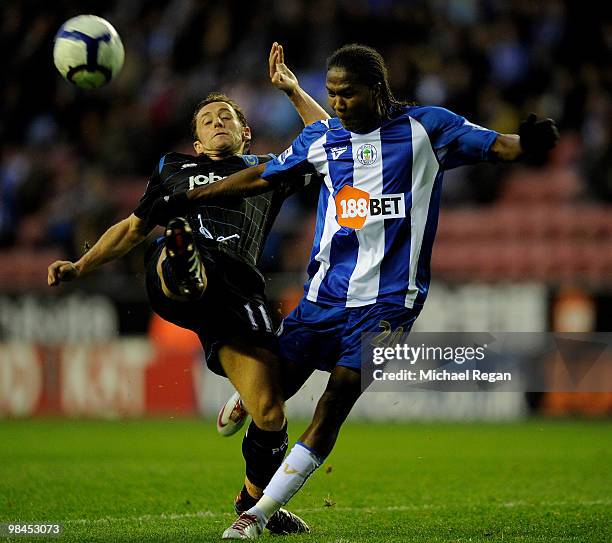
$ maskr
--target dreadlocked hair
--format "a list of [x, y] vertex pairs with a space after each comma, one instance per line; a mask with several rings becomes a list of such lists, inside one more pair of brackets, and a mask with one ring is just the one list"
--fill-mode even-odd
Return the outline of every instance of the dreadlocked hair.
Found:
[[360, 44], [348, 44], [336, 50], [327, 60], [327, 70], [334, 68], [342, 68], [354, 76], [358, 81], [372, 89], [379, 87], [379, 104], [381, 117], [388, 120], [399, 107], [409, 104], [395, 98], [390, 88], [388, 80], [388, 71], [384, 60], [378, 51], [371, 47]]

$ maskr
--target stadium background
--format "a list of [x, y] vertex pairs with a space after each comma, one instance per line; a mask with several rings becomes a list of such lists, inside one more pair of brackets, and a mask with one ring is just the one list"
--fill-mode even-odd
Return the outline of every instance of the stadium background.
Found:
[[[160, 155], [170, 150], [191, 150], [189, 126], [194, 104], [209, 91], [222, 89], [243, 106], [254, 133], [253, 153], [281, 152], [300, 129], [299, 119], [284, 96], [267, 82], [269, 44], [279, 40], [303, 86], [324, 104], [324, 58], [343, 42], [360, 41], [379, 48], [390, 66], [392, 87], [400, 98], [445, 106], [499, 132], [514, 132], [530, 110], [557, 120], [562, 140], [546, 164], [483, 165], [448, 172], [432, 266], [434, 282], [417, 330], [466, 331], [610, 331], [612, 327], [612, 24], [606, 4], [584, 9], [584, 2], [548, 0], [316, 1], [30, 1], [4, 0], [0, 12], [0, 326], [0, 521], [67, 520], [67, 540], [213, 540], [231, 518], [228, 508], [242, 471], [238, 441], [217, 439], [210, 419], [230, 388], [202, 367], [200, 349], [192, 336], [151, 317], [143, 290], [142, 248], [79, 282], [51, 289], [46, 286], [46, 266], [57, 258], [77, 258], [108, 226], [132, 212]], [[316, 476], [292, 504], [316, 525], [319, 534], [308, 541], [406, 541], [397, 531], [398, 514], [417, 540], [610, 541], [610, 434], [611, 393], [429, 393], [398, 394], [371, 393], [359, 401], [323, 474]], [[51, 66], [52, 38], [64, 19], [88, 11], [110, 19], [124, 41], [127, 61], [119, 78], [102, 91], [81, 92], [64, 82]], [[262, 262], [278, 317], [292, 309], [299, 298], [313, 230], [316, 190], [293, 197], [285, 206], [270, 237]], [[319, 374], [290, 406], [291, 421], [308, 418], [325, 379]], [[303, 423], [291, 422], [293, 441]]]
[[[48, 411], [91, 416], [138, 415], [149, 411], [178, 412], [202, 411], [207, 415], [227, 390], [199, 367], [199, 348], [189, 333], [179, 334], [150, 315], [143, 288], [142, 249], [79, 282], [51, 290], [45, 284], [45, 267], [56, 258], [75, 258], [111, 224], [131, 213], [160, 155], [171, 150], [191, 151], [190, 120], [195, 103], [209, 91], [223, 89], [243, 106], [254, 132], [253, 153], [281, 152], [300, 130], [299, 120], [285, 96], [269, 85], [266, 61], [271, 41], [283, 42], [288, 63], [299, 76], [302, 85], [324, 104], [324, 58], [343, 42], [364, 41], [381, 49], [389, 65], [392, 87], [400, 98], [445, 106], [499, 132], [516, 132], [519, 121], [531, 110], [558, 120], [562, 138], [547, 164], [483, 165], [446, 173], [444, 203], [433, 259], [434, 286], [417, 330], [480, 331], [608, 331], [612, 329], [612, 128], [611, 70], [612, 25], [603, 12], [582, 9], [580, 2], [469, 1], [395, 2], [201, 2], [178, 0], [170, 2], [42, 2], [12, 1], [1, 3], [0, 47], [4, 74], [1, 84], [0, 225], [0, 414], [23, 416]], [[123, 73], [104, 90], [83, 93], [64, 82], [51, 66], [52, 37], [64, 19], [82, 12], [98, 13], [110, 19], [122, 36], [127, 53]], [[315, 189], [287, 201], [268, 242], [261, 266], [269, 280], [269, 293], [279, 317], [294, 308], [300, 295], [313, 232]], [[550, 412], [611, 413], [610, 395], [558, 395], [503, 402], [508, 415], [522, 414], [529, 405]], [[419, 409], [384, 410], [384, 416], [457, 415], [456, 408], [438, 409], [426, 403]], [[464, 415], [483, 416], [488, 410], [466, 408]], [[176, 362], [178, 344], [187, 354]], [[308, 416], [311, 402], [297, 410]]]

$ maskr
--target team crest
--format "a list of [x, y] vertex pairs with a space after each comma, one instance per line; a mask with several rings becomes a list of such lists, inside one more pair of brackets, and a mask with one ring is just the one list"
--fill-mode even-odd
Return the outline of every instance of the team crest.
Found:
[[357, 150], [357, 160], [362, 164], [366, 166], [373, 164], [377, 158], [377, 148], [370, 144], [362, 144]]
[[243, 160], [247, 166], [254, 166], [258, 164], [259, 160], [257, 156], [255, 155], [242, 155]]

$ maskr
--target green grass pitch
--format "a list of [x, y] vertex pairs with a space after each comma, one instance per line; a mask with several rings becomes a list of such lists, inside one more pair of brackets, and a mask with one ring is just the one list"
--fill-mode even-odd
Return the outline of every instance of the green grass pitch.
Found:
[[[612, 542], [612, 424], [608, 422], [534, 420], [522, 423], [494, 424], [347, 424], [332, 455], [289, 505], [311, 525], [312, 533], [281, 538], [265, 534], [261, 541], [316, 543], [533, 541]], [[161, 541], [174, 542], [219, 542], [221, 532], [233, 521], [232, 502], [244, 476], [239, 437], [225, 439], [217, 436], [212, 421], [188, 420], [93, 422], [54, 420], [22, 421], [0, 421], [0, 522], [64, 522], [63, 542]], [[292, 442], [306, 424], [293, 422], [290, 426]]]

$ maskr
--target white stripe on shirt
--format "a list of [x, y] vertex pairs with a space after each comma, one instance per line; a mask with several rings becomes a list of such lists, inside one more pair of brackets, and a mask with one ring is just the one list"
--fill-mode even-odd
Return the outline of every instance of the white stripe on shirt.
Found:
[[433, 185], [439, 170], [439, 165], [435, 154], [432, 148], [428, 134], [422, 124], [410, 116], [412, 135], [412, 179], [411, 230], [409, 280], [408, 290], [405, 299], [406, 308], [412, 308], [419, 291], [416, 284], [418, 265], [428, 214]]
[[[375, 303], [379, 292], [380, 270], [385, 248], [385, 234], [384, 221], [371, 221], [369, 216], [363, 227], [355, 231], [359, 244], [356, 265], [349, 280], [346, 307], [357, 307]], [[351, 139], [353, 154], [353, 187], [364, 191], [373, 196], [381, 196], [383, 192], [383, 172], [382, 147], [379, 128], [373, 132], [364, 135], [351, 133]], [[366, 143], [373, 145], [377, 152], [377, 158], [373, 164], [365, 166], [357, 160], [357, 154], [360, 146]]]
[[319, 250], [314, 259], [321, 263], [318, 270], [312, 278], [306, 297], [309, 301], [316, 302], [320, 286], [330, 266], [330, 255], [333, 236], [341, 228], [336, 219], [336, 211], [333, 193], [333, 187], [329, 173], [329, 166], [327, 160], [327, 154], [323, 145], [326, 140], [326, 133], [310, 146], [308, 153], [308, 160], [324, 177], [324, 182], [329, 192], [325, 221], [323, 231], [319, 245]]

